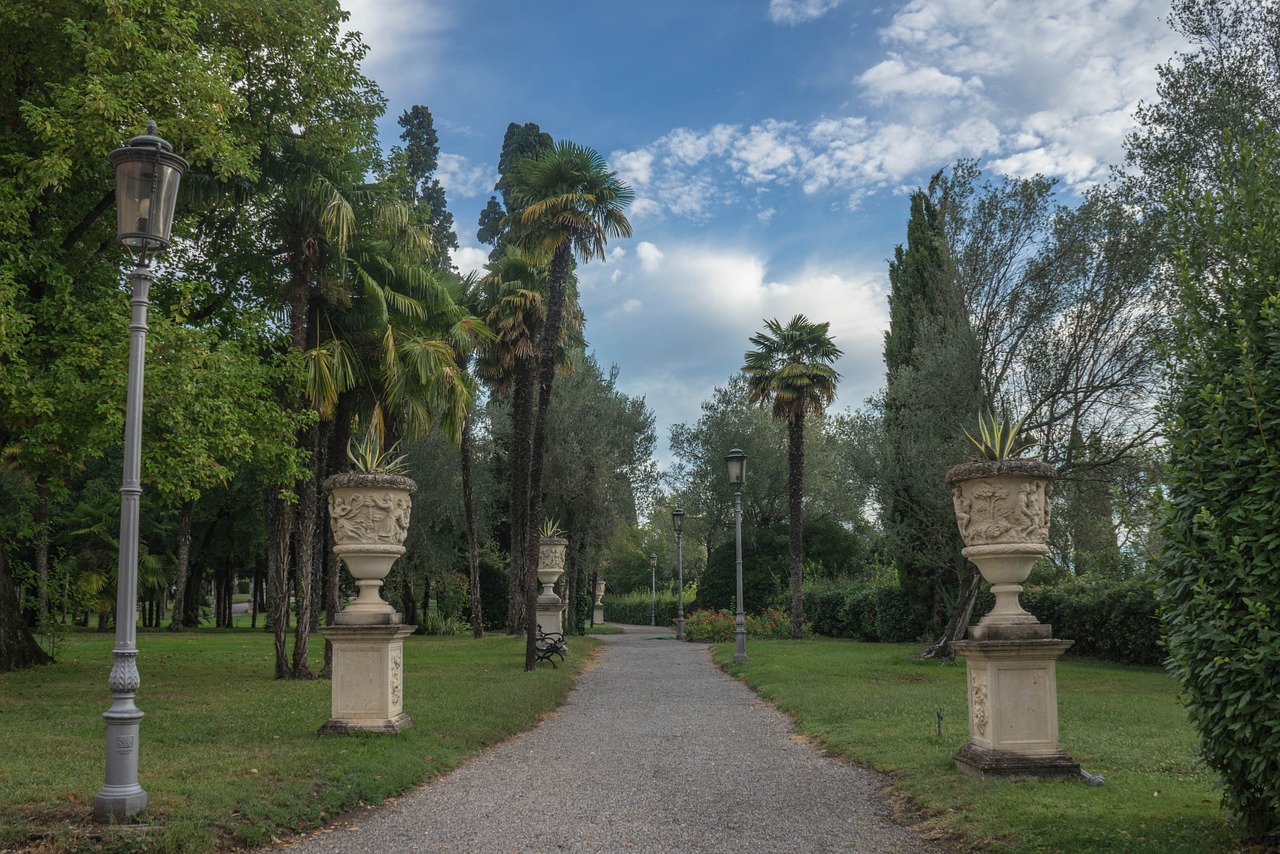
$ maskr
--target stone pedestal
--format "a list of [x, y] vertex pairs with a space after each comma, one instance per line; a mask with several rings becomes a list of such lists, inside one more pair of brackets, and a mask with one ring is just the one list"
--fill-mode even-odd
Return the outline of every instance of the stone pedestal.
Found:
[[992, 634], [1009, 636], [1019, 633], [1019, 629], [990, 627], [984, 633], [988, 639], [959, 641], [951, 645], [967, 662], [970, 742], [954, 756], [958, 769], [981, 779], [1062, 779], [1079, 777], [1081, 767], [1059, 746], [1056, 689], [1056, 661], [1073, 641], [1024, 635], [1051, 634], [1048, 625], [1022, 626], [1023, 638], [990, 639]]
[[411, 717], [403, 713], [403, 639], [412, 633], [413, 627], [400, 624], [398, 613], [394, 624], [386, 625], [343, 624], [341, 613], [333, 626], [318, 629], [318, 633], [333, 643], [333, 659], [331, 693], [331, 718], [318, 730], [319, 734], [342, 734], [356, 732], [395, 733], [412, 725]]
[[545, 634], [556, 633], [563, 634], [563, 624], [562, 619], [563, 603], [559, 597], [553, 594], [540, 594], [536, 603], [537, 623]]

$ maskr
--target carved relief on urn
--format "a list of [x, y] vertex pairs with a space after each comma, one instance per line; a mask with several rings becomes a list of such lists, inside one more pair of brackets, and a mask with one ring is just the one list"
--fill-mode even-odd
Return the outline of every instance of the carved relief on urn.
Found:
[[966, 547], [963, 552], [979, 569], [984, 579], [991, 583], [997, 604], [969, 633], [974, 638], [1002, 636], [1023, 638], [1049, 636], [1048, 629], [1021, 607], [1018, 598], [1036, 560], [1048, 552], [1051, 485], [1057, 473], [1052, 465], [1036, 459], [1003, 459], [971, 462], [952, 467], [946, 474], [946, 483], [952, 487], [953, 504], [960, 533]]
[[329, 515], [336, 545], [334, 549], [356, 581], [358, 597], [338, 615], [337, 623], [399, 623], [399, 616], [380, 594], [382, 583], [395, 560], [402, 555], [410, 521], [411, 495], [417, 489], [414, 481], [407, 477], [386, 472], [349, 472], [328, 477], [323, 486], [329, 494]]

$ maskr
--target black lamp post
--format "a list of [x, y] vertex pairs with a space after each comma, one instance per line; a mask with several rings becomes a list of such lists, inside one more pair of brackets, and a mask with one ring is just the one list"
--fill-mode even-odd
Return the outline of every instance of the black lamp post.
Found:
[[672, 511], [672, 519], [677, 542], [678, 586], [677, 640], [684, 640], [684, 625], [685, 621], [683, 607], [683, 582], [682, 559], [682, 536], [685, 516], [685, 512], [682, 508], [678, 507]]
[[657, 554], [651, 552], [649, 558], [651, 569], [651, 626], [656, 626], [656, 572]]
[[162, 251], [168, 246], [179, 181], [188, 165], [157, 132], [153, 121], [145, 134], [131, 139], [127, 145], [110, 153], [108, 160], [115, 169], [119, 242], [129, 251], [135, 265], [129, 276], [132, 287], [129, 361], [126, 402], [115, 647], [108, 684], [114, 700], [103, 716], [106, 721], [106, 757], [105, 784], [94, 796], [93, 813], [98, 821], [126, 821], [147, 806], [147, 794], [138, 783], [139, 724], [144, 713], [135, 706], [135, 694], [141, 683], [136, 664], [136, 607], [138, 564], [142, 397], [149, 286], [152, 280], [149, 255]]
[[736, 565], [736, 601], [735, 628], [735, 651], [732, 661], [739, 662], [748, 660], [745, 648], [745, 626], [743, 606], [743, 579], [741, 522], [742, 518], [741, 499], [741, 488], [745, 478], [747, 455], [739, 449], [735, 448], [725, 457], [729, 481], [735, 490]]

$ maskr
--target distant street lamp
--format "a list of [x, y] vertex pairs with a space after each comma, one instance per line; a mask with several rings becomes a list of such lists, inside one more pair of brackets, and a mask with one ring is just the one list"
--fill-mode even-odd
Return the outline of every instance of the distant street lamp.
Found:
[[741, 522], [742, 518], [741, 497], [741, 488], [745, 478], [747, 455], [739, 449], [735, 448], [725, 457], [730, 485], [735, 488], [736, 565], [735, 652], [732, 661], [737, 662], [747, 661], [748, 657], [745, 650], [745, 638], [746, 634], [743, 607], [743, 578]]
[[649, 557], [651, 568], [651, 626], [656, 626], [656, 572], [657, 554], [651, 552]]
[[677, 624], [677, 640], [684, 640], [684, 625], [685, 621], [683, 607], [683, 582], [682, 559], [682, 535], [684, 524], [685, 512], [682, 508], [678, 507], [672, 511], [673, 524], [677, 542], [678, 570], [678, 601]]
[[117, 239], [131, 254], [135, 266], [128, 276], [132, 286], [129, 362], [127, 380], [115, 646], [108, 684], [114, 700], [103, 716], [106, 721], [106, 757], [105, 784], [94, 796], [93, 815], [98, 821], [125, 821], [146, 808], [148, 796], [138, 783], [139, 724], [144, 713], [135, 706], [135, 694], [141, 683], [136, 664], [136, 607], [138, 572], [142, 398], [149, 287], [152, 279], [148, 256], [168, 247], [179, 181], [188, 165], [157, 132], [154, 122], [148, 124], [147, 133], [129, 140], [128, 145], [111, 152], [108, 158], [116, 173]]

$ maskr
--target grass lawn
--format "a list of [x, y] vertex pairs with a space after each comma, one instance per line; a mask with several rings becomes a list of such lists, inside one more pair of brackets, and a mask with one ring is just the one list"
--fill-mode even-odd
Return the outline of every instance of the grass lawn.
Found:
[[[259, 630], [202, 630], [176, 634], [153, 630], [138, 634], [142, 721], [139, 782], [149, 792], [148, 831], [104, 829], [87, 821], [93, 796], [103, 783], [105, 726], [100, 715], [111, 703], [106, 685], [114, 636], [81, 631], [68, 636], [58, 664], [0, 675], [0, 850], [39, 843], [41, 851], [195, 851], [268, 843], [274, 837], [317, 826], [348, 809], [383, 800], [453, 768], [482, 749], [530, 728], [564, 701], [574, 677], [599, 641], [573, 637], [567, 667], [523, 672], [523, 638], [411, 637], [405, 640], [404, 707], [415, 725], [396, 736], [317, 737], [314, 731], [330, 717], [329, 681], [274, 681], [272, 637]], [[323, 638], [313, 637], [312, 669], [322, 667]]]
[[[951, 756], [968, 741], [966, 673], [963, 661], [950, 664], [910, 660], [920, 647], [816, 639], [803, 641], [748, 641], [749, 662], [731, 664], [733, 644], [718, 644], [715, 649], [716, 662], [794, 718], [798, 731], [815, 739], [835, 755], [894, 775], [896, 789], [921, 807], [928, 819], [925, 830], [966, 848], [996, 851], [1218, 852], [1239, 850], [1230, 819], [1220, 811], [1213, 775], [1196, 761], [1196, 739], [1178, 702], [1175, 682], [1161, 670], [1060, 658], [1057, 671], [1061, 744], [1087, 771], [1104, 776], [1107, 785], [1093, 788], [1082, 782], [1033, 783], [976, 781], [956, 770]], [[938, 710], [943, 712], [942, 735], [938, 736]]]

